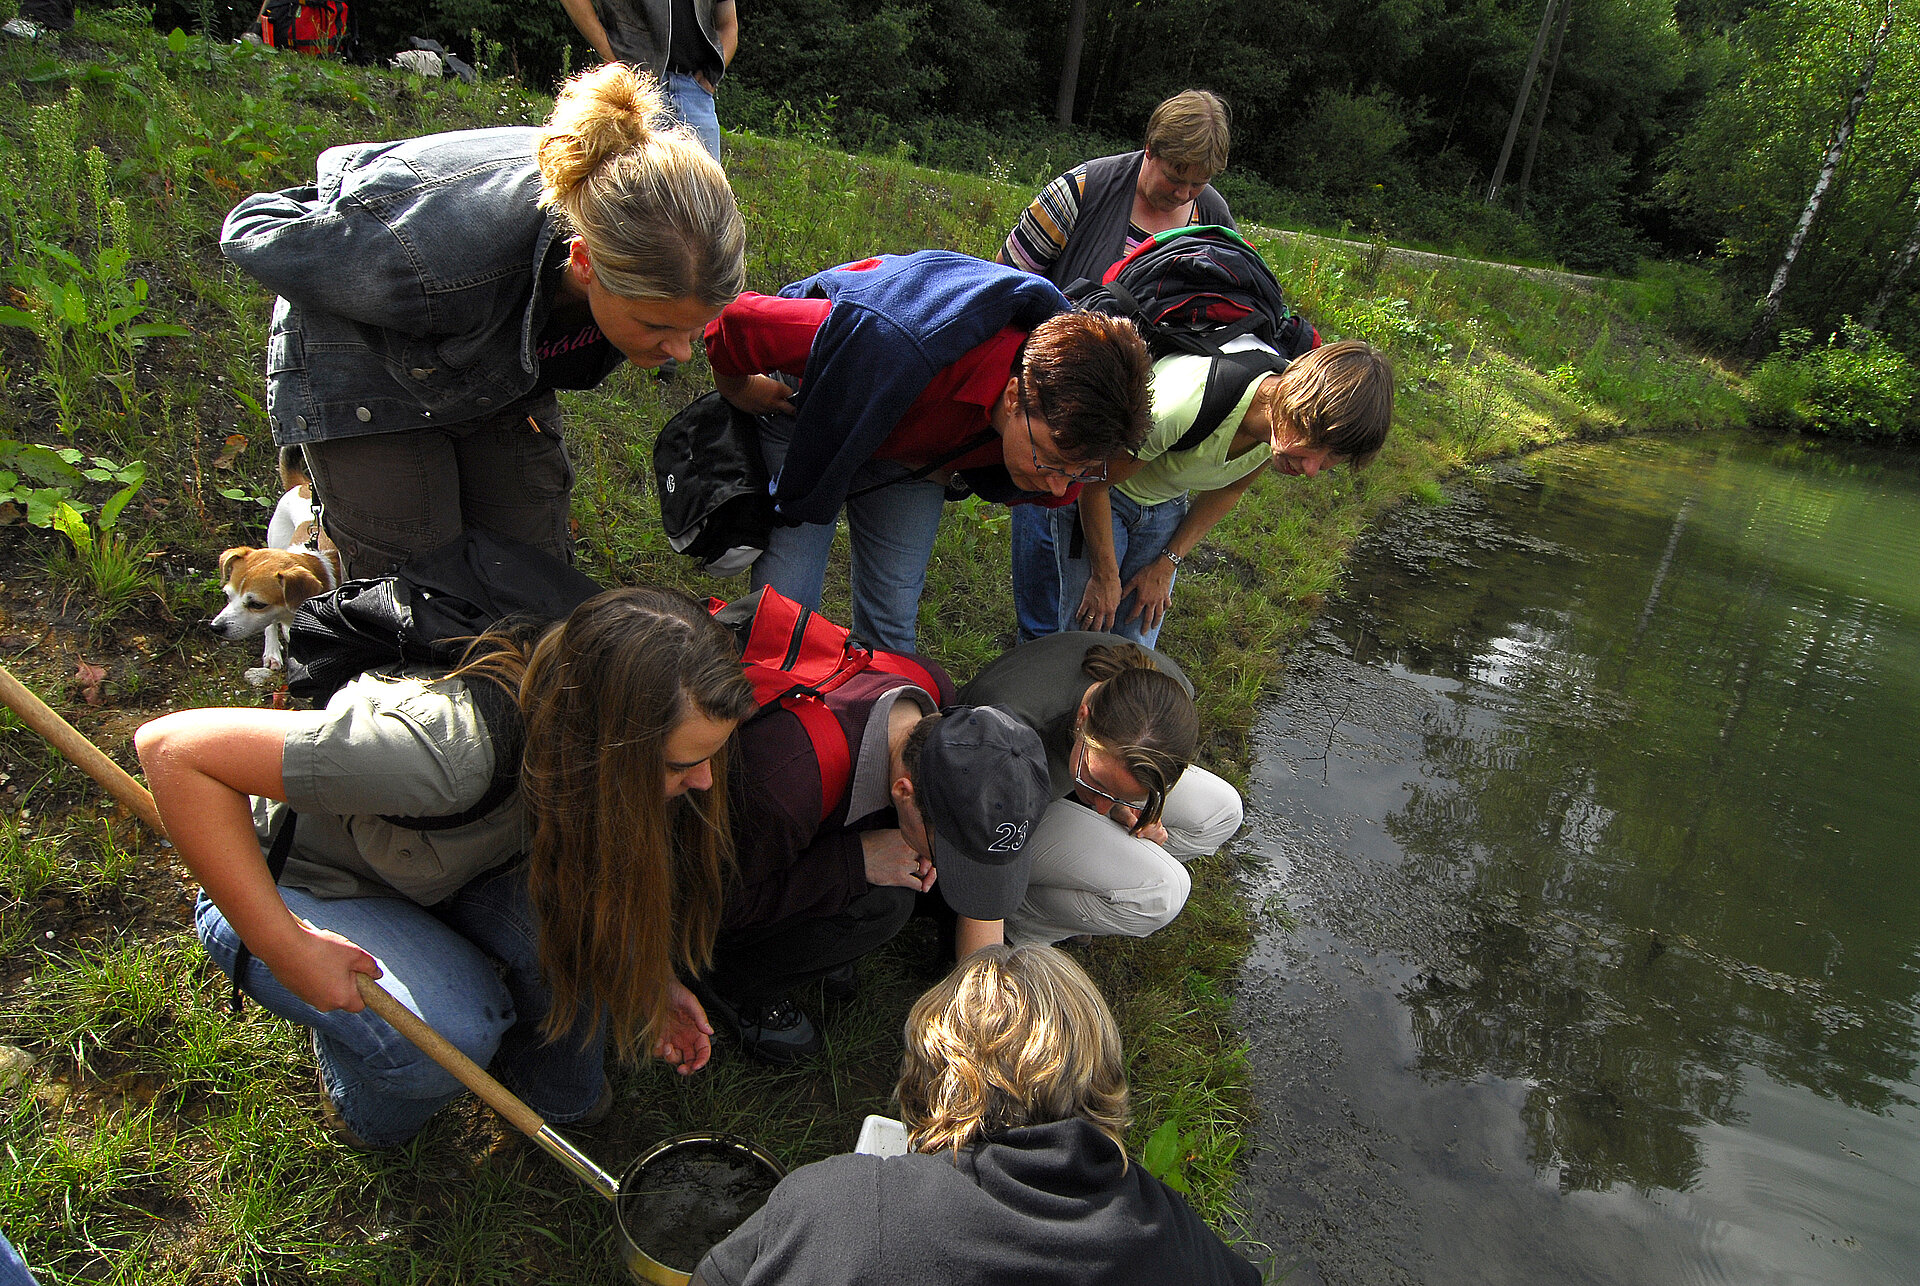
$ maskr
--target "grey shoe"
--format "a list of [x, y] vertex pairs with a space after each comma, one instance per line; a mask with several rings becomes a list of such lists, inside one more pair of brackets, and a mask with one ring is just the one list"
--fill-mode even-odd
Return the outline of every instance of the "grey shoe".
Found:
[[736, 1033], [745, 1052], [765, 1062], [778, 1066], [792, 1065], [818, 1052], [823, 1042], [817, 1030], [803, 1010], [787, 996], [735, 1003], [710, 990], [702, 989], [700, 997], [717, 1022], [723, 1022]]

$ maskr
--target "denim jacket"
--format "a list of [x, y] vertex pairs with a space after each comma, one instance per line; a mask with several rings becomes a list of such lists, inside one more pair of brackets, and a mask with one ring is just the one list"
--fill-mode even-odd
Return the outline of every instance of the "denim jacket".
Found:
[[548, 291], [538, 289], [539, 273], [562, 224], [538, 206], [541, 182], [533, 154], [538, 132], [528, 127], [444, 133], [400, 142], [342, 146], [321, 153], [315, 186], [253, 195], [232, 209], [222, 229], [222, 253], [278, 295], [271, 319], [267, 359], [268, 413], [275, 442], [286, 445], [458, 423], [505, 408], [538, 386], [536, 343], [549, 311]]

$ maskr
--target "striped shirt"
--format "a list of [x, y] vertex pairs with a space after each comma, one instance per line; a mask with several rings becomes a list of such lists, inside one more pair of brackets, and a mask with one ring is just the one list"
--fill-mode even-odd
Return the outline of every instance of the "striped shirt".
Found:
[[[1050, 182], [1029, 206], [1007, 238], [998, 256], [998, 261], [1006, 265], [1044, 276], [1062, 253], [1073, 231], [1081, 210], [1087, 179], [1087, 165], [1083, 163]], [[1126, 252], [1130, 252], [1153, 235], [1129, 221], [1126, 239]], [[1199, 205], [1197, 201], [1191, 205], [1191, 218], [1199, 218]]]

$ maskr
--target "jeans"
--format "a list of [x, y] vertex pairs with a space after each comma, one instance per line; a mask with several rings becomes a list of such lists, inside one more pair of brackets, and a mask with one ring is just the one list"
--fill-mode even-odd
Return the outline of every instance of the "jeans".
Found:
[[[551, 1044], [538, 1031], [550, 1004], [550, 991], [539, 970], [536, 922], [527, 895], [526, 868], [523, 864], [497, 874], [480, 877], [434, 908], [398, 896], [322, 900], [290, 886], [279, 890], [294, 915], [340, 934], [372, 954], [384, 971], [379, 983], [483, 1068], [490, 1064], [546, 1121], [564, 1125], [592, 1109], [603, 1085], [604, 1024], [588, 1029], [584, 1015]], [[324, 1086], [350, 1129], [374, 1146], [395, 1146], [412, 1137], [436, 1111], [465, 1092], [461, 1084], [371, 1011], [321, 1013], [286, 989], [257, 957], [250, 957], [239, 986], [265, 1010], [315, 1030], [317, 1057]], [[202, 892], [195, 910], [196, 933], [216, 964], [231, 977], [240, 940], [217, 907]]]
[[714, 97], [692, 75], [674, 71], [670, 75], [667, 90], [677, 118], [691, 128], [708, 152], [718, 161], [721, 154], [721, 137]]
[[[1112, 513], [1113, 538], [1122, 586], [1161, 555], [1186, 515], [1188, 500], [1186, 494], [1155, 505], [1139, 505], [1115, 488], [1108, 491]], [[1083, 548], [1080, 558], [1071, 557], [1073, 528], [1078, 512], [1077, 505], [1052, 511], [1052, 530], [1059, 580], [1059, 619], [1063, 626], [1079, 629], [1078, 610], [1091, 575], [1091, 563]], [[1137, 599], [1130, 592], [1122, 598], [1110, 631], [1152, 648], [1162, 627], [1143, 628], [1141, 618], [1128, 619]]]
[[[851, 539], [852, 633], [868, 646], [888, 651], [915, 652], [917, 612], [945, 501], [945, 485], [930, 479], [895, 483], [862, 497], [850, 498], [843, 507]], [[752, 566], [751, 585], [755, 590], [768, 585], [809, 609], [818, 608], [837, 524], [831, 522], [774, 528], [766, 551]], [[778, 435], [792, 420], [777, 415], [762, 418], [761, 449], [770, 475], [777, 478], [791, 439]], [[852, 491], [907, 477], [915, 470], [895, 461], [869, 460], [853, 474]]]
[[415, 429], [306, 443], [304, 453], [322, 511], [322, 526], [340, 550], [347, 578], [377, 577], [393, 572], [415, 555], [427, 553], [459, 537], [468, 526], [483, 528], [570, 561], [572, 554], [569, 514], [574, 475], [561, 434], [558, 402], [550, 392], [516, 403], [502, 412], [438, 429]]
[[1061, 631], [1065, 619], [1059, 610], [1060, 585], [1052, 527], [1054, 513], [1076, 511], [1076, 505], [1052, 510], [1028, 503], [1011, 508], [1011, 558], [1013, 591], [1020, 643]]

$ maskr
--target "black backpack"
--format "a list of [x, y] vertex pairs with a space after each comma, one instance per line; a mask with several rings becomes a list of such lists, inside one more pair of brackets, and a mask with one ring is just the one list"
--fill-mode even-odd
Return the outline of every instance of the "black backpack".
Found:
[[744, 569], [766, 545], [776, 519], [760, 448], [757, 418], [728, 404], [716, 391], [696, 399], [666, 422], [656, 440], [653, 459], [664, 530], [674, 551], [702, 561], [709, 574], [725, 577]]
[[400, 571], [384, 577], [346, 581], [333, 591], [308, 600], [296, 610], [288, 641], [288, 691], [295, 697], [323, 704], [345, 683], [362, 672], [404, 662], [455, 666], [472, 638], [511, 620], [539, 626], [563, 618], [604, 587], [553, 555], [480, 529], [470, 529], [451, 543], [408, 562]]
[[1157, 233], [1108, 269], [1101, 282], [1078, 281], [1064, 292], [1077, 307], [1129, 318], [1140, 328], [1154, 359], [1181, 352], [1213, 358], [1199, 411], [1192, 427], [1169, 451], [1191, 450], [1215, 430], [1255, 380], [1284, 370], [1292, 359], [1320, 345], [1317, 329], [1287, 305], [1281, 286], [1257, 250], [1233, 229], [1218, 225], [1198, 225]]

